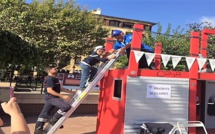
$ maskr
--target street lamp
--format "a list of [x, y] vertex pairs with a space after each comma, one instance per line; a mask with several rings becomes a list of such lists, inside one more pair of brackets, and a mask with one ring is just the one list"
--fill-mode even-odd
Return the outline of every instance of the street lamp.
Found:
[[73, 67], [73, 74], [75, 71], [75, 64]]
[[13, 66], [12, 64], [8, 64], [8, 67], [9, 71], [6, 71], [10, 73], [9, 82], [10, 80], [10, 85], [11, 87], [13, 76], [14, 76], [14, 72], [15, 70], [18, 71], [21, 67], [21, 65], [15, 65]]

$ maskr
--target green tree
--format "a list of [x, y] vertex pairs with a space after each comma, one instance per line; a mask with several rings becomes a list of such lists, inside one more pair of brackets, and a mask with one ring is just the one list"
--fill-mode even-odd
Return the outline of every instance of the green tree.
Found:
[[[159, 22], [157, 25], [158, 28], [156, 32], [153, 32], [148, 29], [145, 30], [145, 34], [143, 38], [143, 42], [148, 45], [154, 48], [155, 44], [155, 43], [160, 42], [162, 43], [162, 53], [164, 54], [175, 55], [188, 56], [189, 54], [189, 32], [184, 30], [184, 29], [179, 26], [175, 29], [172, 29], [171, 24], [168, 25], [166, 32], [162, 33], [162, 27]], [[181, 60], [181, 61], [175, 69], [176, 70], [185, 70], [186, 68], [186, 64], [184, 59]], [[117, 68], [121, 68], [122, 67], [126, 64], [127, 58], [123, 57], [124, 58], [121, 58], [117, 66]], [[166, 68], [162, 67], [165, 69], [172, 69], [172, 64], [170, 61]]]
[[[204, 29], [208, 29], [215, 30], [215, 28], [211, 23], [207, 22], [203, 22], [199, 23], [195, 23], [187, 24], [188, 27], [189, 25], [189, 31], [195, 31], [200, 32]], [[208, 38], [207, 43], [208, 41], [208, 50], [207, 48], [208, 52], [208, 58], [215, 58], [215, 35], [209, 35]]]
[[162, 53], [166, 54], [175, 55], [179, 55], [188, 56], [189, 54], [189, 32], [186, 32], [185, 29], [184, 29], [179, 26], [175, 29], [172, 29], [171, 24], [168, 25], [166, 32], [162, 33], [162, 27], [158, 22], [158, 27], [157, 32], [152, 32], [148, 30], [147, 29], [146, 36], [144, 36], [144, 41], [145, 43], [150, 45], [153, 47], [156, 42], [161, 42], [163, 47], [163, 51]]
[[[203, 22], [199, 23], [195, 23], [187, 24], [187, 27], [188, 25], [190, 30], [188, 31], [195, 31], [200, 32], [204, 29], [208, 29], [215, 30], [215, 25], [214, 27], [211, 23], [207, 22]], [[208, 45], [207, 54], [207, 58], [215, 58], [215, 35], [208, 35], [208, 39], [207, 41]], [[207, 68], [210, 68], [210, 65], [208, 60], [207, 63]]]
[[29, 45], [29, 43], [25, 41], [24, 41], [18, 36], [14, 34], [7, 31], [1, 30], [0, 31], [0, 49], [1, 53], [0, 58], [0, 68], [4, 68], [10, 64], [14, 65], [18, 65], [23, 64], [21, 65], [26, 65], [26, 67], [30, 67], [34, 65], [37, 59], [37, 54], [34, 52], [37, 51], [37, 48], [34, 48], [34, 46]]
[[45, 0], [41, 1], [35, 0], [31, 4], [27, 4], [22, 0], [5, 0], [0, 3], [0, 25], [2, 28], [20, 36], [25, 41], [39, 49], [40, 54], [38, 55], [37, 62], [39, 64], [46, 65], [53, 62], [63, 66], [69, 62], [67, 61], [63, 61], [64, 59], [68, 59], [68, 57], [75, 57], [76, 55], [88, 53], [96, 45], [104, 45], [104, 37], [106, 37], [108, 31], [102, 28], [102, 20], [97, 17], [89, 12], [87, 8], [83, 8], [79, 5], [77, 5], [74, 1], [70, 0], [66, 3], [62, 1], [56, 2], [53, 0]]
[[[161, 42], [162, 44], [162, 52], [163, 54], [176, 55], [185, 56], [189, 56], [189, 42], [190, 44], [189, 35], [190, 35], [189, 31], [185, 31], [185, 29], [179, 26], [175, 29], [172, 29], [172, 28], [171, 24], [168, 25], [167, 30], [163, 33], [162, 34], [163, 28], [158, 22], [158, 27], [157, 32], [152, 32], [148, 30], [146, 30], [146, 36], [144, 36], [144, 40], [143, 41], [147, 44], [149, 44], [153, 48], [156, 42]], [[180, 63], [179, 63], [175, 69], [176, 70], [185, 70], [186, 68], [186, 64], [185, 59], [181, 59]], [[173, 69], [172, 66], [172, 62], [170, 61], [165, 69]]]

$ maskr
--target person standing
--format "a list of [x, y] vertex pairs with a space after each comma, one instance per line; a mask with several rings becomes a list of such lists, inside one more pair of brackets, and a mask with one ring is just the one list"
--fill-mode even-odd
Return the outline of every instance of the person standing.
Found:
[[47, 120], [48, 115], [51, 109], [52, 111], [53, 107], [56, 107], [60, 109], [53, 115], [49, 122], [52, 126], [53, 125], [71, 108], [70, 104], [66, 103], [72, 98], [70, 96], [66, 95], [60, 94], [61, 91], [68, 93], [72, 93], [72, 91], [70, 91], [61, 87], [61, 85], [58, 79], [55, 77], [58, 72], [58, 69], [55, 67], [46, 67], [47, 68], [45, 70], [48, 74], [44, 81], [45, 93], [45, 103], [43, 108], [36, 122], [34, 134], [45, 134], [43, 127], [45, 123]]

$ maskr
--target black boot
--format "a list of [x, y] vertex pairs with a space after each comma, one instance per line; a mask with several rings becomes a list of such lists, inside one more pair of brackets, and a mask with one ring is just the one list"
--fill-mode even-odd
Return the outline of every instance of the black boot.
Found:
[[50, 119], [49, 124], [52, 124], [50, 125], [54, 126], [54, 124], [59, 120], [57, 119], [53, 117], [53, 118]]
[[[53, 118], [50, 119], [49, 124], [51, 124], [53, 127], [54, 125], [59, 119], [57, 119], [53, 117]], [[62, 126], [61, 124], [60, 129], [64, 128], [63, 124]]]
[[39, 128], [36, 128], [34, 134], [46, 134], [46, 133], [41, 127], [37, 127]]

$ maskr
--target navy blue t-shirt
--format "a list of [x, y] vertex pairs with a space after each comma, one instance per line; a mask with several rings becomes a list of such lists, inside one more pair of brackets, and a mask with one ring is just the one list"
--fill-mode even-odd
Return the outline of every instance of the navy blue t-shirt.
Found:
[[83, 60], [83, 61], [91, 66], [93, 66], [100, 62], [105, 62], [109, 60], [106, 58], [101, 58], [100, 55], [99, 55], [95, 52], [93, 51], [88, 57]]
[[[44, 86], [46, 89], [51, 87], [52, 89], [58, 93], [60, 93], [61, 89], [60, 83], [58, 79], [55, 77], [49, 76], [49, 75], [45, 78], [44, 82]], [[50, 94], [46, 91], [45, 93], [49, 95], [52, 95]], [[56, 97], [55, 95], [54, 97]]]

